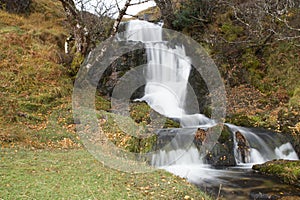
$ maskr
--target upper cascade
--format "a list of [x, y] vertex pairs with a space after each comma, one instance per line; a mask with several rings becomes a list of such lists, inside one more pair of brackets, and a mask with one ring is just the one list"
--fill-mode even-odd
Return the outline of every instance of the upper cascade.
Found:
[[133, 20], [128, 22], [126, 33], [126, 40], [140, 41], [145, 43], [147, 58], [147, 68], [145, 71], [146, 78], [145, 95], [138, 101], [145, 101], [149, 104], [151, 108], [163, 115], [172, 118], [177, 119], [181, 122], [181, 126], [184, 127], [196, 126], [211, 123], [213, 121], [201, 114], [187, 115], [184, 109], [189, 75], [191, 70], [190, 58], [185, 54], [185, 47], [181, 45], [177, 45], [170, 47], [167, 42], [163, 40], [162, 28], [161, 25], [139, 20]]

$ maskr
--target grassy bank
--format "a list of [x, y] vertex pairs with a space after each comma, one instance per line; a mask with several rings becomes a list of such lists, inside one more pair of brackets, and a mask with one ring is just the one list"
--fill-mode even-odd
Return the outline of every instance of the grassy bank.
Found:
[[83, 149], [71, 150], [40, 150], [36, 151], [21, 149], [10, 149], [1, 149], [0, 178], [1, 176], [0, 199], [210, 199], [206, 195], [202, 193], [194, 186], [186, 182], [185, 180], [160, 170], [151, 173], [139, 174], [134, 174], [124, 173], [108, 168], [104, 166], [87, 152]]
[[279, 160], [275, 160], [273, 161], [269, 161], [263, 164], [258, 164], [253, 166], [253, 169], [256, 170], [261, 173], [271, 175], [276, 177], [280, 179], [283, 183], [295, 185], [295, 186], [300, 187], [300, 161], [295, 161]]
[[71, 104], [72, 82], [69, 77], [67, 68], [64, 63], [67, 57], [63, 52], [64, 41], [68, 33], [64, 27], [65, 19], [64, 11], [59, 1], [38, 0], [33, 0], [31, 11], [30, 15], [24, 15], [10, 14], [0, 9], [0, 96], [1, 100], [0, 105], [0, 144], [5, 145], [13, 145], [21, 143], [26, 145], [38, 147], [47, 146], [46, 138], [52, 138], [54, 134], [58, 136], [51, 141], [57, 144], [66, 138], [72, 139], [73, 135], [65, 130], [71, 123], [70, 119], [71, 115]]

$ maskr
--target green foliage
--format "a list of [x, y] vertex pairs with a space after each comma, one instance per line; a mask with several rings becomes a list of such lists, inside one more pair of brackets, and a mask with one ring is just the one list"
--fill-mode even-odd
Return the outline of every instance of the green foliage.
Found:
[[189, 30], [195, 27], [199, 28], [204, 26], [205, 24], [209, 22], [210, 18], [211, 17], [209, 12], [210, 10], [209, 5], [210, 7], [210, 1], [204, 0], [192, 0], [188, 1], [183, 1], [178, 9], [175, 13], [175, 19], [172, 23], [174, 28], [178, 30], [181, 30], [185, 29]]
[[151, 151], [156, 142], [156, 135], [150, 130], [148, 130], [146, 125], [142, 122], [143, 123], [137, 123], [130, 118], [132, 117], [128, 117], [106, 112], [104, 111], [100, 111], [101, 114], [97, 117], [101, 119], [104, 115], [105, 120], [100, 124], [103, 130], [106, 137], [118, 147], [131, 152], [138, 153], [143, 152], [143, 153]]
[[179, 128], [180, 126], [181, 125], [177, 122], [171, 119], [167, 118], [164, 117], [155, 111], [151, 109], [151, 108], [147, 103], [143, 102], [139, 103], [133, 103], [131, 106], [130, 111], [130, 115], [133, 120], [141, 125], [147, 125], [151, 123], [154, 123], [154, 121], [151, 121], [151, 115], [152, 113], [154, 119], [159, 118], [163, 118], [161, 119], [166, 121], [165, 122], [163, 126], [163, 128]]
[[139, 103], [133, 103], [130, 109], [130, 115], [135, 122], [140, 123], [149, 124], [150, 122], [150, 115], [151, 109], [149, 105], [146, 103], [143, 102]]
[[193, 8], [189, 7], [185, 8], [187, 9], [182, 9], [182, 11], [176, 13], [176, 20], [173, 21], [173, 25], [176, 29], [181, 30], [192, 25], [194, 22], [195, 24], [195, 19], [194, 19], [190, 17], [196, 15], [195, 10]]
[[110, 111], [109, 110], [111, 109], [111, 105], [110, 101], [107, 100], [99, 94], [97, 93], [95, 97], [95, 106], [96, 110]]
[[249, 78], [251, 82], [251, 84], [255, 85], [258, 88], [262, 89], [261, 82], [262, 79], [265, 74], [264, 73], [262, 69], [261, 71], [262, 65], [262, 63], [261, 62], [255, 54], [255, 53], [252, 49], [248, 49], [244, 52], [246, 53], [243, 53], [241, 63], [242, 61], [242, 66], [246, 68], [248, 70], [249, 74]]
[[281, 42], [273, 45], [267, 48], [265, 55], [268, 64], [268, 68], [267, 72], [266, 77], [275, 84], [285, 88], [290, 96], [293, 96], [295, 90], [300, 84], [300, 78], [299, 80], [300, 72], [299, 68], [300, 58], [298, 48], [294, 46], [292, 42], [286, 41]]
[[163, 127], [164, 128], [180, 128], [180, 123], [168, 118], [167, 118]]
[[241, 113], [238, 113], [234, 114], [229, 117], [225, 120], [231, 123], [239, 126], [252, 127], [266, 127], [266, 128], [271, 125], [266, 122], [267, 115], [266, 117], [263, 113], [261, 114], [253, 115], [249, 115]]

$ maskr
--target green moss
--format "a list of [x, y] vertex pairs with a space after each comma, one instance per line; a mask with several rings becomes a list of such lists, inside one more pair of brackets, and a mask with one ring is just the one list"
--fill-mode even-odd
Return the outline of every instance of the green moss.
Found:
[[292, 96], [289, 101], [289, 106], [292, 107], [300, 107], [300, 87], [297, 87], [294, 91], [293, 95]]
[[95, 99], [95, 106], [96, 110], [100, 110], [109, 111], [111, 107], [111, 103], [107, 100], [98, 94], [96, 94]]
[[300, 161], [295, 161], [279, 160], [275, 160], [273, 161], [269, 161], [263, 164], [255, 165], [254, 164], [253, 169], [265, 174], [275, 176], [281, 179], [284, 183], [296, 185], [296, 186], [300, 187]]
[[232, 138], [232, 133], [231, 133], [229, 128], [227, 126], [223, 126], [223, 128], [220, 136], [218, 140], [221, 144], [225, 143], [231, 140]]
[[6, 26], [1, 28], [0, 29], [0, 34], [9, 33], [14, 32], [20, 34], [24, 33], [24, 31], [17, 26]]
[[268, 114], [266, 113], [262, 113], [254, 115], [250, 115], [242, 113], [238, 113], [240, 114], [235, 114], [228, 116], [227, 115], [226, 121], [239, 126], [252, 127], [263, 127], [267, 128], [271, 125], [265, 120], [268, 118]]
[[135, 122], [140, 123], [142, 122], [148, 124], [150, 123], [150, 113], [152, 109], [150, 107], [147, 103], [143, 102], [137, 102], [139, 103], [135, 103], [131, 104], [130, 113], [130, 115]]
[[102, 125], [103, 130], [105, 133], [106, 137], [110, 139], [115, 145], [121, 148], [130, 152], [139, 153], [144, 152], [142, 153], [149, 152], [156, 143], [156, 135], [149, 130], [144, 123], [137, 123], [132, 120], [131, 117], [127, 117], [110, 113], [103, 111], [102, 110], [98, 116], [100, 118], [105, 118], [105, 122]]
[[69, 70], [69, 74], [72, 76], [76, 76], [77, 73], [80, 68], [82, 63], [83, 63], [84, 59], [84, 55], [80, 54], [82, 53], [76, 52], [74, 56]]
[[[291, 97], [295, 94], [295, 89], [299, 88], [300, 82], [299, 75], [300, 77], [299, 65], [300, 61], [300, 57], [298, 49], [292, 42], [283, 41], [266, 48], [265, 55], [264, 55], [268, 64], [268, 68], [266, 74], [266, 81], [271, 82], [275, 85], [279, 85], [284, 88]], [[276, 86], [271, 89], [276, 89]]]
[[168, 118], [167, 118], [163, 127], [164, 128], [180, 128], [180, 123]]
[[243, 27], [231, 24], [233, 23], [229, 21], [230, 22], [225, 22], [221, 27], [221, 31], [224, 35], [225, 39], [230, 42], [232, 42], [236, 40], [243, 32]]

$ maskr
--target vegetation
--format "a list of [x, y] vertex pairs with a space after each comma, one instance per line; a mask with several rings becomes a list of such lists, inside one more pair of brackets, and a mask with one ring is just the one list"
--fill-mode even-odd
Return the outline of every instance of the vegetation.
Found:
[[188, 183], [183, 179], [160, 170], [150, 173], [133, 174], [120, 172], [106, 167], [93, 158], [89, 153], [82, 149], [66, 150], [38, 150], [34, 151], [20, 148], [13, 148], [9, 149], [2, 149], [0, 153], [1, 159], [0, 165], [1, 169], [0, 175], [1, 177], [0, 198], [3, 199], [171, 199], [211, 199], [201, 192], [194, 186]]
[[[194, 186], [182, 179], [160, 170], [150, 174], [131, 174], [115, 171], [102, 165], [83, 149], [79, 138], [75, 133], [75, 125], [73, 121], [71, 99], [73, 85], [72, 80], [78, 63], [72, 62], [72, 58], [63, 52], [64, 42], [68, 35], [65, 25], [66, 20], [63, 8], [59, 1], [39, 0], [32, 0], [30, 12], [25, 15], [13, 14], [0, 10], [0, 93], [1, 100], [0, 105], [0, 120], [1, 170], [0, 174], [1, 178], [0, 199], [22, 199], [26, 198], [49, 199], [104, 199], [166, 199], [170, 197], [174, 199], [209, 199], [209, 197], [202, 193]], [[149, 142], [142, 146], [138, 143], [136, 138], [129, 138], [127, 145], [130, 151], [146, 151], [153, 142]], [[110, 103], [101, 96], [96, 95], [96, 109], [110, 111]], [[110, 125], [104, 126], [111, 130], [107, 135], [119, 134], [113, 131], [113, 120]], [[137, 149], [131, 149], [134, 147], [142, 147]], [[120, 141], [120, 136], [116, 144]]]
[[[300, 121], [300, 115], [299, 110], [300, 106], [299, 91], [300, 82], [299, 75], [299, 46], [300, 42], [299, 37], [299, 7], [297, 1], [290, 1], [284, 5], [274, 1], [232, 1], [228, 2], [212, 1], [202, 1], [192, 0], [186, 2], [178, 9], [174, 23], [178, 23], [183, 31], [191, 36], [205, 47], [213, 58], [217, 65], [225, 82], [228, 97], [227, 108], [227, 121], [237, 125], [248, 126], [262, 127], [278, 131], [284, 134], [293, 135], [295, 146], [299, 146], [298, 142], [300, 134], [297, 129], [297, 125]], [[198, 2], [201, 9], [196, 9], [195, 2]], [[280, 8], [283, 14], [278, 14]], [[300, 154], [300, 148], [296, 149]]]
[[[92, 46], [81, 52], [75, 49], [69, 54], [64, 53], [64, 43], [69, 34], [66, 28], [67, 20], [61, 1], [39, 0], [31, 0], [23, 14], [6, 13], [1, 3], [0, 17], [0, 125], [1, 165], [1, 177], [0, 198], [15, 199], [29, 197], [54, 199], [52, 198], [137, 199], [193, 199], [206, 199], [209, 198], [181, 179], [161, 171], [150, 174], [126, 174], [103, 167], [83, 150], [80, 139], [75, 133], [75, 125], [73, 121], [71, 100], [73, 79], [84, 57]], [[164, 18], [166, 27], [177, 29], [191, 36], [208, 50], [218, 66], [226, 84], [228, 96], [228, 110], [227, 121], [238, 125], [266, 127], [293, 136], [296, 149], [300, 153], [300, 92], [299, 65], [300, 61], [299, 48], [299, 7], [296, 1], [288, 1], [287, 7], [270, 1], [269, 7], [254, 4], [262, 1], [233, 1], [229, 4], [216, 1], [192, 0], [180, 4], [177, 2], [156, 0], [161, 13], [154, 7], [140, 14], [156, 13], [150, 16], [154, 22], [159, 17]], [[147, 152], [152, 148], [156, 138], [146, 132], [138, 132], [136, 136], [145, 135], [142, 137], [128, 136], [116, 124], [114, 119], [129, 120], [111, 113], [110, 102], [97, 93], [95, 105], [98, 110], [102, 110], [98, 117], [108, 138], [118, 146], [132, 152]], [[280, 163], [274, 161], [264, 173], [275, 173], [286, 182], [299, 184], [299, 162]], [[151, 122], [151, 109], [145, 104], [131, 104], [130, 116], [134, 119], [134, 124], [146, 128]], [[100, 37], [88, 38], [93, 45], [108, 37], [113, 25], [109, 18], [105, 18], [105, 27], [100, 31], [89, 29]], [[178, 123], [167, 118], [165, 128], [178, 127]], [[93, 16], [87, 14], [85, 19], [98, 20]], [[103, 115], [109, 116], [104, 121]], [[266, 7], [270, 10], [261, 10]], [[172, 2], [177, 5], [170, 6]], [[89, 27], [94, 27], [92, 22]]]
[[[32, 2], [31, 14], [27, 16], [14, 14], [10, 14], [4, 11], [0, 10], [0, 43], [0, 55], [1, 59], [0, 66], [0, 94], [1, 98], [0, 107], [0, 120], [1, 125], [0, 140], [2, 145], [12, 145], [16, 143], [37, 147], [52, 145], [59, 145], [66, 137], [76, 143], [71, 117], [71, 103], [72, 82], [68, 75], [66, 68], [63, 64], [66, 58], [62, 52], [66, 31], [63, 27], [64, 19], [65, 21], [63, 10], [59, 2], [43, 0]], [[36, 142], [43, 138], [42, 142]], [[45, 138], [52, 139], [46, 141]]]
[[277, 177], [283, 182], [288, 184], [292, 184], [296, 186], [300, 187], [300, 161], [291, 161], [279, 160], [275, 160], [273, 161], [269, 161], [263, 164], [253, 166], [253, 169], [265, 174], [272, 175]]

